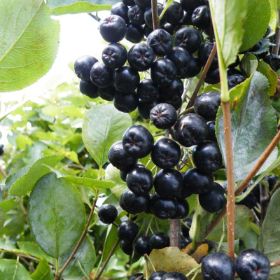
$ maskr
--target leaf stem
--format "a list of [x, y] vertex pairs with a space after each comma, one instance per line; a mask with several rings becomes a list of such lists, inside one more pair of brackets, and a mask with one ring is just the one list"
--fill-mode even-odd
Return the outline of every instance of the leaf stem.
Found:
[[56, 273], [55, 278], [55, 280], [59, 280], [62, 274], [75, 256], [77, 252], [82, 244], [87, 234], [94, 212], [98, 198], [98, 193], [96, 193], [96, 197], [94, 201], [93, 202], [91, 210], [87, 219], [87, 221], [84, 229], [79, 239], [70, 255], [65, 262], [60, 270]]
[[233, 169], [234, 171], [233, 154], [233, 149], [231, 127], [231, 119], [230, 102], [222, 102], [222, 107], [224, 118], [224, 133], [225, 139], [226, 161], [227, 187], [227, 231], [228, 249], [228, 253], [231, 258], [234, 258], [234, 252], [235, 230], [235, 185], [234, 176]]
[[157, 5], [157, 0], [151, 0], [152, 16], [153, 30], [158, 29], [159, 27], [159, 19]]
[[203, 69], [202, 73], [194, 91], [194, 92], [190, 99], [186, 108], [187, 109], [188, 109], [193, 106], [195, 100], [203, 83], [210, 68], [214, 59], [216, 54], [217, 54], [217, 48], [215, 42], [213, 46], [213, 47], [205, 65]]

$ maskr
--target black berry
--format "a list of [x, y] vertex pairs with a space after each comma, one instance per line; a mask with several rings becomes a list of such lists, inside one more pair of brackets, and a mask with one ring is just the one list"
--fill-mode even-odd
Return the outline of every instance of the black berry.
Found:
[[132, 242], [125, 239], [120, 241], [120, 246], [123, 252], [128, 255], [132, 255], [133, 251], [133, 244]]
[[150, 7], [151, 5], [151, 1], [149, 0], [133, 0], [136, 2], [134, 3], [141, 7], [145, 9]]
[[125, 48], [120, 44], [116, 43], [112, 43], [103, 50], [102, 55], [102, 59], [104, 64], [110, 68], [114, 69], [122, 67], [125, 63], [127, 58], [127, 52]]
[[90, 71], [92, 67], [98, 60], [95, 58], [91, 56], [82, 56], [75, 61], [74, 65], [74, 69], [77, 76], [82, 80], [90, 82]]
[[134, 248], [136, 252], [140, 255], [149, 254], [151, 251], [149, 239], [149, 237], [145, 236], [139, 236], [135, 241]]
[[91, 98], [97, 98], [99, 94], [98, 93], [98, 87], [93, 84], [92, 83], [87, 81], [81, 80], [80, 83], [79, 88], [81, 93]]
[[172, 105], [165, 103], [161, 103], [157, 105], [150, 111], [150, 119], [157, 128], [164, 129], [168, 129], [172, 127], [175, 123], [177, 119], [177, 114], [176, 110]]
[[157, 87], [155, 85], [151, 79], [145, 79], [141, 81], [137, 89], [137, 93], [139, 100], [140, 103], [149, 103], [153, 102], [157, 100], [159, 96], [159, 92]]
[[182, 7], [179, 3], [175, 2], [173, 2], [167, 9], [164, 15], [164, 20], [175, 25], [179, 24], [179, 23], [182, 18], [184, 14]]
[[133, 43], [137, 43], [141, 42], [144, 36], [144, 29], [139, 25], [135, 25], [131, 24], [127, 26], [127, 29], [125, 37], [127, 40]]
[[155, 233], [157, 234], [153, 234], [150, 238], [149, 241], [151, 249], [161, 249], [169, 246], [169, 238], [166, 234], [162, 233]]
[[172, 37], [168, 32], [163, 29], [157, 29], [149, 34], [147, 41], [148, 45], [153, 48], [154, 52], [158, 55], [162, 56], [168, 54], [172, 49]]
[[90, 78], [92, 83], [98, 87], [101, 88], [105, 88], [110, 86], [111, 84], [112, 86], [113, 79], [113, 75], [112, 70], [105, 65], [105, 64], [98, 62], [96, 62], [91, 69], [90, 74]]
[[115, 90], [113, 86], [109, 86], [111, 87], [101, 88], [99, 88], [98, 91], [99, 96], [103, 99], [108, 101], [112, 101], [114, 98], [115, 94]]
[[140, 77], [138, 72], [130, 67], [125, 66], [115, 70], [114, 75], [114, 86], [116, 89], [117, 90], [125, 93], [129, 93], [134, 91], [137, 87], [140, 82]]
[[167, 272], [163, 272], [161, 271], [159, 272], [153, 272], [149, 278], [149, 280], [162, 280], [163, 275]]
[[193, 11], [192, 17], [192, 21], [193, 25], [201, 29], [205, 29], [211, 26], [211, 19], [210, 10], [208, 6], [207, 5], [203, 5], [198, 7]]
[[127, 113], [134, 111], [137, 108], [138, 104], [138, 99], [135, 93], [133, 92], [129, 93], [125, 93], [116, 91], [115, 93], [114, 104], [115, 108], [122, 112]]
[[187, 202], [188, 201], [182, 200], [177, 200], [177, 207], [176, 212], [173, 218], [178, 219], [183, 219], [187, 217], [189, 213], [189, 206]]
[[175, 46], [178, 46], [183, 48], [187, 50], [192, 53], [196, 51], [200, 48], [201, 42], [202, 40], [201, 35], [199, 31], [191, 27], [183, 27], [176, 32], [175, 37]]
[[184, 274], [177, 272], [169, 272], [165, 274], [164, 275], [162, 278], [162, 280], [187, 280], [186, 276]]
[[118, 236], [120, 240], [125, 240], [130, 241], [132, 242], [138, 234], [139, 228], [137, 224], [131, 221], [123, 221], [118, 228]]
[[111, 13], [113, 15], [117, 15], [121, 17], [127, 22], [128, 22], [128, 9], [127, 5], [123, 4], [125, 3], [119, 2], [117, 3], [112, 6]]
[[148, 209], [149, 197], [146, 195], [137, 195], [132, 192], [128, 190], [124, 192], [123, 193], [120, 198], [120, 205], [122, 208], [124, 210], [131, 214], [135, 214], [143, 212], [147, 210]]
[[137, 25], [141, 25], [144, 24], [144, 13], [143, 9], [142, 9], [137, 5], [133, 5], [135, 6], [129, 7], [128, 12], [128, 16], [130, 23]]
[[246, 77], [241, 74], [236, 73], [236, 74], [229, 75], [228, 78], [228, 84], [229, 88], [232, 88], [243, 82], [246, 78]]
[[102, 222], [106, 224], [110, 224], [114, 222], [118, 214], [118, 212], [115, 206], [106, 204], [104, 205], [103, 205], [99, 208], [98, 213], [99, 218]]
[[167, 199], [158, 197], [159, 196], [155, 196], [151, 199], [150, 204], [150, 211], [157, 217], [161, 219], [165, 219], [172, 218], [176, 215], [177, 205], [175, 200], [171, 199]]
[[180, 1], [182, 6], [184, 10], [188, 11], [192, 11], [199, 6], [203, 4], [202, 1], [203, 0], [182, 0]]

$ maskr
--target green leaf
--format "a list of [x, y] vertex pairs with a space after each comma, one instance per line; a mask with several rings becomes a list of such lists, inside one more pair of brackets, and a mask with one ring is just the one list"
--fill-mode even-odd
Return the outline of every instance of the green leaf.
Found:
[[58, 44], [59, 26], [58, 22], [51, 19], [48, 9], [43, 0], [28, 0], [24, 1], [18, 0], [2, 0], [0, 3], [0, 24], [1, 28], [0, 37], [1, 46], [0, 51], [0, 91], [12, 91], [21, 89], [33, 83], [45, 74], [50, 68], [55, 58], [57, 50]]
[[48, 262], [44, 259], [42, 260], [41, 260], [36, 268], [36, 270], [32, 273], [31, 278], [34, 280], [53, 280], [53, 276], [50, 269]]
[[111, 8], [111, 4], [113, 4], [119, 2], [119, 0], [105, 0], [107, 1], [101, 0], [48, 0], [47, 3], [52, 11], [52, 13], [58, 15], [62, 14], [75, 13], [80, 13], [97, 11], [110, 10]]
[[[280, 220], [279, 212], [280, 210], [280, 190], [277, 190], [272, 197], [267, 210], [266, 216], [262, 225], [261, 234], [261, 249], [263, 250], [264, 254], [268, 256], [271, 262], [279, 260], [280, 252], [280, 226], [279, 228]], [[280, 267], [278, 266], [271, 270], [270, 280], [278, 280], [280, 277]]]
[[[272, 106], [268, 95], [269, 87], [269, 83], [265, 76], [257, 72], [252, 77], [230, 91], [232, 110], [232, 134], [234, 157], [234, 170], [235, 180], [239, 181], [245, 178], [245, 177], [255, 164], [262, 153], [269, 144], [276, 133], [277, 127], [276, 113]], [[224, 160], [225, 158], [224, 133], [222, 112], [220, 110], [217, 117], [216, 128], [217, 137], [222, 153]], [[276, 160], [278, 152], [277, 148], [266, 161], [259, 173], [263, 172], [267, 168]]]
[[278, 13], [277, 0], [270, 0], [271, 12], [271, 16], [269, 26], [273, 29], [271, 30], [275, 30], [277, 26], [278, 17]]
[[86, 218], [84, 205], [83, 205], [80, 194], [73, 185], [70, 184], [61, 178], [58, 179], [55, 174], [48, 174], [39, 180], [32, 192], [29, 201], [29, 209], [28, 213], [32, 231], [38, 243], [46, 253], [53, 257], [57, 258], [69, 253], [76, 243], [80, 236], [84, 228]]
[[29, 193], [33, 188], [36, 183], [40, 178], [48, 173], [50, 173], [50, 168], [49, 170], [48, 166], [53, 166], [59, 162], [62, 158], [61, 156], [49, 156], [40, 159], [30, 166], [31, 167], [24, 168], [24, 172], [21, 172], [21, 174], [11, 185], [9, 190], [10, 194], [19, 196], [23, 196]]
[[249, 49], [255, 45], [265, 34], [269, 25], [271, 14], [270, 0], [248, 0], [247, 13], [244, 24], [245, 32], [242, 45], [240, 49], [242, 52]]
[[132, 125], [132, 121], [129, 115], [121, 112], [114, 108], [114, 106], [110, 104], [111, 105], [98, 105], [94, 106], [86, 113], [83, 125], [83, 140], [86, 147], [90, 154], [99, 166], [100, 167], [107, 162], [108, 156], [108, 151], [111, 145], [115, 142], [121, 139], [123, 134], [128, 127]]
[[254, 54], [248, 53], [249, 54], [245, 54], [241, 61], [241, 66], [242, 70], [246, 73], [246, 76], [250, 76], [251, 75], [257, 70], [258, 64], [258, 60], [256, 56]]
[[5, 259], [0, 259], [0, 279], [11, 280], [32, 280], [32, 279], [26, 269], [20, 263], [15, 260]]
[[[96, 259], [96, 254], [95, 249], [92, 242], [88, 236], [84, 241], [80, 248], [76, 254], [75, 257], [70, 263], [68, 267], [63, 274], [63, 278], [66, 279], [81, 279], [85, 276], [87, 276], [87, 278], [94, 267], [94, 266]], [[65, 257], [64, 259], [59, 262], [63, 263], [66, 259]]]
[[247, 10], [248, 0], [209, 0], [211, 10], [213, 26], [214, 26], [218, 54], [220, 59], [222, 59], [225, 67], [235, 62], [236, 58], [242, 43], [244, 32], [244, 24], [247, 14]]
[[274, 96], [276, 92], [278, 77], [277, 73], [271, 68], [269, 64], [265, 63], [264, 61], [260, 61], [257, 70], [264, 75], [268, 79], [269, 83], [269, 92], [268, 92], [270, 96]]

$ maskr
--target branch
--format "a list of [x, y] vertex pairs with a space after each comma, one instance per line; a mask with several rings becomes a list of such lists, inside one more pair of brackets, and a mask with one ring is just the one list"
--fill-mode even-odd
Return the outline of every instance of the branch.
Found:
[[180, 243], [180, 229], [181, 231], [180, 220], [178, 219], [174, 219], [170, 220], [170, 246], [173, 247], [179, 247]]
[[92, 14], [93, 13], [88, 13], [88, 15], [98, 22], [100, 22], [101, 19], [96, 15]]
[[151, 0], [152, 14], [153, 30], [158, 29], [159, 27], [159, 20], [158, 13], [157, 4], [157, 0]]
[[89, 215], [84, 229], [81, 235], [72, 252], [62, 267], [55, 276], [55, 280], [59, 280], [62, 274], [75, 256], [77, 252], [82, 244], [87, 234], [93, 214], [94, 214], [94, 212], [98, 198], [98, 194], [97, 192], [95, 200], [93, 202], [91, 210]]
[[203, 70], [200, 78], [197, 84], [193, 94], [190, 99], [186, 108], [188, 109], [188, 108], [192, 107], [196, 98], [203, 83], [209, 70], [211, 66], [215, 56], [217, 52], [216, 44], [214, 43], [212, 50], [208, 58]]

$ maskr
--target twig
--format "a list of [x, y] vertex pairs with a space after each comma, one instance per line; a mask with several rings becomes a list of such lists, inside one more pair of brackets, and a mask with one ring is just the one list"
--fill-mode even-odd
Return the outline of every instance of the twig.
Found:
[[179, 247], [180, 241], [180, 228], [181, 230], [180, 224], [180, 220], [178, 219], [173, 219], [171, 220], [170, 221], [170, 246], [173, 247]]
[[152, 13], [152, 17], [153, 29], [154, 30], [159, 28], [159, 19], [158, 15], [157, 0], [151, 0]]
[[277, 260], [273, 262], [271, 262], [270, 266], [273, 267], [280, 266], [280, 259], [278, 260]]
[[96, 280], [100, 279], [100, 278], [111, 258], [119, 244], [120, 240], [118, 240], [113, 247], [110, 252], [105, 261], [100, 270], [94, 279]]
[[280, 25], [279, 27], [280, 23], [280, 11], [278, 11], [278, 19], [277, 26], [275, 34], [275, 43], [276, 43], [272, 50], [272, 52], [274, 55], [278, 55], [279, 54], [280, 44]]
[[90, 212], [84, 229], [81, 235], [72, 252], [65, 262], [61, 269], [58, 272], [55, 276], [55, 280], [59, 280], [62, 274], [75, 256], [77, 252], [82, 244], [87, 234], [89, 226], [90, 226], [91, 220], [94, 213], [94, 212], [98, 198], [98, 194], [97, 192], [95, 200], [93, 202], [92, 207]]
[[187, 109], [193, 106], [195, 100], [204, 81], [209, 70], [211, 66], [215, 56], [217, 52], [216, 44], [214, 43], [213, 47], [205, 65], [200, 78], [197, 84], [193, 94], [190, 99], [186, 108]]
[[224, 118], [224, 133], [225, 139], [226, 161], [227, 187], [227, 231], [228, 249], [228, 253], [231, 258], [234, 258], [234, 253], [235, 231], [235, 185], [234, 176], [233, 169], [234, 171], [233, 154], [233, 148], [231, 130], [231, 119], [230, 102], [222, 102], [222, 106]]
[[88, 13], [88, 15], [98, 22], [100, 22], [101, 19], [96, 15], [92, 14], [93, 13]]

